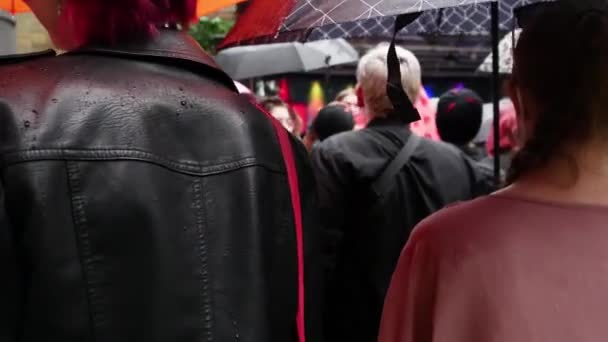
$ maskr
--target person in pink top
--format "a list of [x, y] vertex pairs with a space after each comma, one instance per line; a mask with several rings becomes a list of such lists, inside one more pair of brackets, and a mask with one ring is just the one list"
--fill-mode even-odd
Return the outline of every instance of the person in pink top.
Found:
[[521, 148], [513, 162], [510, 176], [511, 186], [499, 193], [446, 209], [426, 220], [416, 228], [401, 256], [386, 299], [379, 337], [379, 342], [573, 342], [608, 341], [608, 140], [608, 2], [604, 0], [561, 0], [548, 5], [524, 24], [524, 30], [515, 51], [515, 66], [511, 91], [518, 117]]

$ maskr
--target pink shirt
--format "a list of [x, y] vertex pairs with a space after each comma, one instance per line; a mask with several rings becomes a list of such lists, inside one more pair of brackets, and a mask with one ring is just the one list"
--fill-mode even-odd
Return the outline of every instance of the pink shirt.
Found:
[[415, 231], [403, 252], [386, 299], [379, 341], [384, 342], [591, 342], [608, 341], [608, 208], [578, 205], [566, 205], [518, 199], [504, 195], [495, 195], [449, 208], [423, 222]]

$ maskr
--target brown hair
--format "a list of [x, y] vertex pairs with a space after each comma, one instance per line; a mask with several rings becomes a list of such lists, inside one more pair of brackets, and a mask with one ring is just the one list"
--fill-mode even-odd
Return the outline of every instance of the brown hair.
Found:
[[513, 89], [517, 88], [523, 96], [532, 99], [538, 109], [537, 113], [524, 113], [524, 119], [533, 123], [531, 132], [528, 132], [528, 139], [514, 158], [508, 181], [513, 182], [529, 171], [544, 167], [551, 161], [557, 158], [574, 159], [565, 152], [565, 146], [588, 143], [591, 139], [608, 137], [608, 115], [603, 115], [608, 109], [608, 11], [605, 0], [561, 0], [548, 5], [526, 24], [514, 53]]

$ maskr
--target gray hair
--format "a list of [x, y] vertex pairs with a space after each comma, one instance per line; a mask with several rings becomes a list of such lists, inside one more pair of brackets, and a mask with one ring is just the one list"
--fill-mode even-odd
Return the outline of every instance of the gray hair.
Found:
[[[386, 88], [388, 77], [387, 56], [389, 48], [389, 44], [383, 43], [372, 49], [360, 59], [357, 71], [357, 80], [364, 93], [365, 105], [369, 116], [373, 117], [378, 116], [382, 116], [391, 111], [393, 107], [386, 92]], [[402, 84], [405, 92], [411, 101], [415, 103], [419, 95], [422, 83], [421, 76], [421, 67], [419, 61], [413, 53], [401, 47], [397, 47], [397, 55], [400, 61], [401, 67]]]

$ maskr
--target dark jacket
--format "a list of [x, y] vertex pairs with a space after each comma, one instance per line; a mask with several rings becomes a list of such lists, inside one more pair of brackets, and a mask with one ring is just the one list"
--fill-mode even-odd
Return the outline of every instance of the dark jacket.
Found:
[[[0, 67], [0, 271], [0, 341], [192, 342], [209, 341], [295, 341], [298, 279], [295, 229], [285, 165], [272, 123], [260, 110], [237, 95], [229, 78], [221, 72], [190, 38], [178, 32], [166, 32], [148, 45], [113, 49], [87, 49], [65, 55]], [[316, 206], [313, 177], [304, 148], [292, 138], [301, 191], [306, 264], [307, 324], [309, 341], [318, 341], [319, 296], [315, 249], [317, 239]]]
[[455, 146], [423, 139], [415, 150], [411, 158], [396, 178], [394, 189], [384, 197], [376, 212], [372, 210], [377, 204], [377, 198], [370, 189], [371, 185], [402, 148], [412, 133], [401, 122], [383, 119], [372, 121], [368, 128], [335, 136], [320, 144], [313, 152], [313, 163], [317, 176], [325, 237], [324, 247], [328, 277], [327, 308], [325, 323], [328, 341], [348, 341], [369, 342], [376, 341], [384, 298], [399, 255], [414, 226], [434, 212], [451, 203], [474, 198], [477, 194], [476, 186], [479, 176], [471, 161]]

